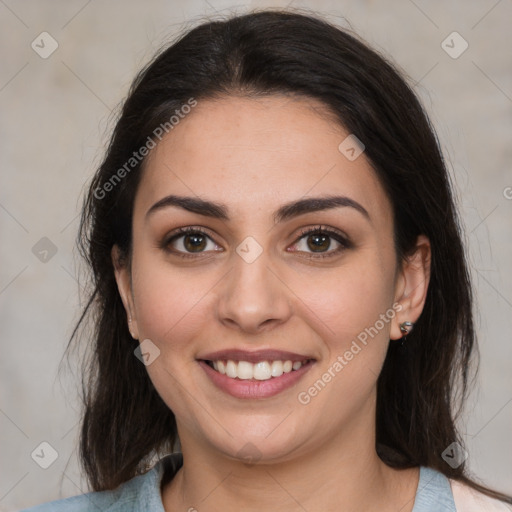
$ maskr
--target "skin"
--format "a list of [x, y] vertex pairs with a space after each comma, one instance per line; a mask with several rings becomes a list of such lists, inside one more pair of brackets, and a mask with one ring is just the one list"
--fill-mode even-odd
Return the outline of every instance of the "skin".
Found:
[[[150, 155], [134, 202], [133, 247], [130, 264], [122, 265], [116, 246], [112, 251], [117, 282], [134, 338], [153, 341], [161, 353], [146, 369], [159, 394], [175, 414], [184, 457], [183, 467], [161, 493], [165, 510], [231, 511], [276, 510], [339, 511], [342, 503], [344, 511], [411, 511], [418, 483], [419, 469], [395, 470], [382, 463], [375, 451], [376, 382], [390, 341], [401, 338], [400, 321], [416, 322], [422, 311], [429, 281], [430, 247], [427, 237], [419, 236], [415, 252], [404, 262], [398, 262], [393, 245], [392, 207], [364, 153], [351, 162], [337, 148], [348, 134], [314, 99], [271, 96], [257, 99], [234, 97], [203, 101], [162, 140]], [[229, 348], [286, 350], [315, 357], [316, 362], [296, 385], [271, 398], [246, 400], [231, 397], [215, 387], [195, 359], [201, 354]], [[397, 302], [402, 308], [306, 406], [297, 400], [298, 393], [306, 390], [346, 352], [357, 335], [372, 325]], [[344, 207], [309, 213], [275, 224], [271, 214], [287, 201], [336, 194], [345, 195], [361, 204], [369, 212], [370, 220], [354, 208]], [[169, 194], [205, 198], [228, 206], [230, 220], [213, 219], [175, 207], [165, 208], [145, 217], [152, 205]], [[307, 235], [300, 239], [300, 229], [320, 225], [343, 231], [353, 245], [330, 258], [316, 259]], [[194, 258], [184, 259], [163, 250], [160, 242], [175, 230], [184, 226], [204, 227], [210, 236], [202, 253], [189, 252]], [[235, 250], [248, 235], [256, 239], [264, 252], [249, 265]], [[244, 448], [255, 452], [255, 463], [247, 463], [238, 452]], [[167, 246], [186, 252], [184, 236]], [[335, 251], [340, 246], [333, 238], [323, 252]]]

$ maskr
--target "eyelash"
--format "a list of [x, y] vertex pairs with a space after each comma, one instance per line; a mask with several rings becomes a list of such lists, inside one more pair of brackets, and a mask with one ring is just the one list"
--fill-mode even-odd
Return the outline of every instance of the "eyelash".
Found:
[[[336, 256], [341, 252], [352, 247], [351, 242], [340, 232], [320, 225], [310, 228], [304, 228], [300, 233], [297, 239], [295, 240], [294, 245], [298, 243], [305, 236], [313, 234], [326, 235], [338, 242], [341, 247], [326, 253], [307, 253], [310, 255], [304, 257], [311, 259], [322, 259]], [[197, 227], [184, 227], [178, 229], [163, 240], [161, 244], [161, 249], [176, 256], [183, 258], [196, 258], [202, 253], [186, 253], [179, 251], [169, 249], [169, 245], [176, 240], [186, 235], [195, 234], [200, 234], [204, 235], [213, 241], [212, 237], [204, 229]]]
[[340, 244], [340, 248], [324, 253], [308, 253], [309, 255], [304, 257], [315, 259], [322, 259], [336, 256], [343, 251], [352, 247], [352, 245], [348, 238], [341, 232], [321, 225], [318, 225], [314, 227], [302, 229], [298, 237], [294, 243], [294, 245], [308, 235], [314, 234], [327, 235]]

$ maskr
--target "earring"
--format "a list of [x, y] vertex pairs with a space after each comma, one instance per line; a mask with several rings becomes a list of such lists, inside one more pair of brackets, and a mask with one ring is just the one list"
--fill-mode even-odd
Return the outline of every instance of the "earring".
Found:
[[399, 326], [400, 330], [403, 335], [401, 339], [401, 346], [403, 346], [404, 342], [405, 341], [408, 334], [412, 331], [414, 325], [412, 322], [404, 321], [406, 322], [402, 322]]
[[405, 336], [410, 333], [412, 329], [414, 324], [411, 322], [410, 322], [407, 321], [400, 324], [400, 329], [401, 333]]

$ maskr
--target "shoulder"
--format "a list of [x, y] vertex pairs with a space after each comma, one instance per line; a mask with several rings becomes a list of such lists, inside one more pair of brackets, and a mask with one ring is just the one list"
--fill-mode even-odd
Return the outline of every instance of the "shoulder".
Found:
[[23, 512], [86, 512], [93, 511], [112, 512], [119, 511], [134, 512], [139, 509], [135, 507], [138, 495], [152, 475], [150, 470], [148, 473], [136, 477], [121, 485], [117, 489], [107, 491], [91, 492], [76, 496], [45, 503], [22, 511]]
[[62, 512], [66, 511], [71, 512], [86, 512], [94, 510], [109, 510], [112, 504], [116, 502], [115, 491], [104, 491], [100, 492], [93, 492], [76, 496], [44, 503], [27, 509], [24, 509], [20, 512]]
[[465, 484], [453, 479], [449, 479], [457, 512], [512, 512], [512, 505], [508, 505], [500, 500], [492, 498], [476, 490]]
[[439, 471], [430, 467], [420, 466], [420, 476], [414, 505], [413, 512], [428, 512], [432, 511], [439, 512], [512, 512], [512, 505], [509, 505], [497, 499], [492, 498], [455, 479], [449, 478]]
[[444, 474], [437, 470], [426, 466], [420, 466], [419, 481], [415, 498], [413, 512], [459, 512], [455, 507], [453, 495], [448, 478]]
[[117, 489], [107, 491], [91, 492], [76, 496], [45, 503], [20, 512], [86, 512], [92, 511], [113, 512], [136, 512], [150, 510], [156, 512], [164, 512], [160, 490], [160, 484], [165, 473], [172, 477], [179, 467], [181, 460], [178, 454], [173, 454], [162, 459], [147, 473], [135, 477], [121, 485]]

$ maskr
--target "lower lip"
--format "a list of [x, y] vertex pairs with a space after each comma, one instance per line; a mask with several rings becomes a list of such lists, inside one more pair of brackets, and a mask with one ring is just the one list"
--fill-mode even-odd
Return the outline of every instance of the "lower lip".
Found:
[[220, 373], [215, 370], [204, 361], [199, 361], [199, 363], [208, 376], [218, 388], [236, 398], [253, 399], [272, 397], [291, 387], [298, 382], [314, 363], [314, 361], [310, 361], [297, 370], [293, 370], [288, 373], [284, 373], [279, 377], [273, 377], [270, 379], [261, 381], [253, 379], [248, 380], [234, 379]]

